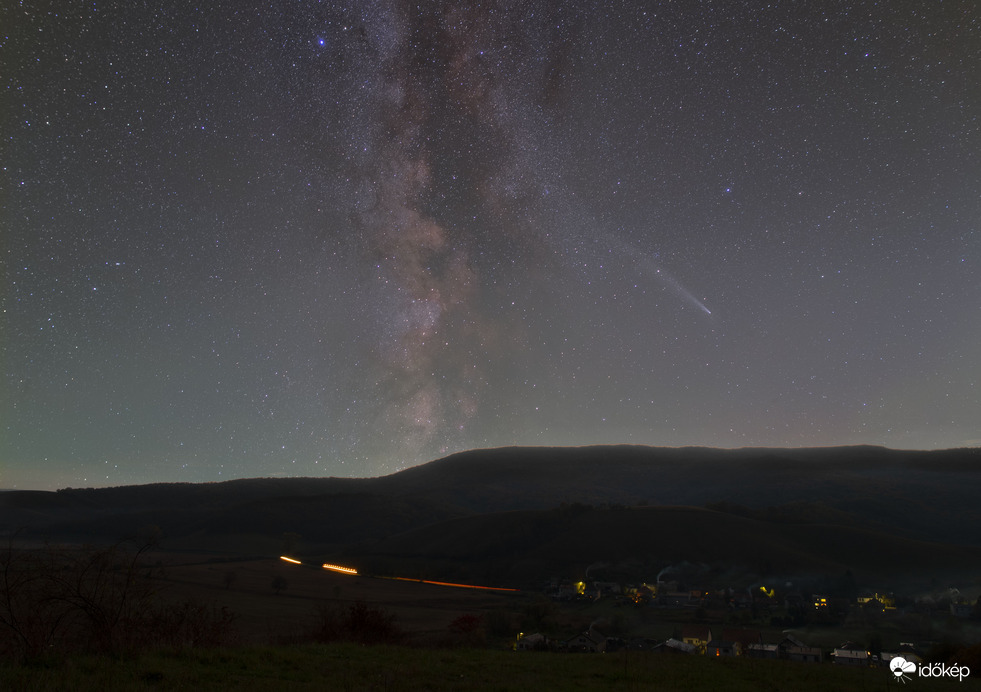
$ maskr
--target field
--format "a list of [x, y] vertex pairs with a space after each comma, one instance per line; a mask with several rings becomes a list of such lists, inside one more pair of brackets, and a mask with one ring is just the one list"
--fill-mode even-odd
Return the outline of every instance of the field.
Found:
[[[516, 691], [535, 690], [695, 690], [824, 692], [897, 689], [889, 671], [882, 669], [847, 669], [828, 664], [814, 665], [744, 659], [725, 659], [633, 653], [579, 655], [460, 649], [428, 649], [388, 646], [366, 647], [353, 644], [332, 644], [230, 649], [153, 654], [115, 660], [102, 657], [79, 657], [48, 666], [18, 667], [0, 666], [0, 688], [25, 691], [67, 689], [80, 691], [201, 689], [214, 690], [381, 690], [390, 691], [441, 690]], [[937, 680], [911, 682], [930, 690], [977, 689], [973, 681]]]
[[[361, 601], [394, 616], [396, 624], [410, 644], [448, 643], [451, 623], [464, 614], [495, 619], [499, 632], [487, 632], [487, 644], [503, 646], [520, 631], [543, 631], [552, 636], [569, 636], [599, 621], [601, 631], [610, 623], [632, 635], [661, 640], [677, 635], [681, 626], [692, 621], [693, 609], [638, 609], [618, 606], [613, 598], [561, 606], [544, 598], [540, 591], [501, 593], [361, 576], [349, 576], [327, 571], [314, 564], [294, 565], [275, 558], [232, 559], [218, 555], [162, 553], [165, 566], [160, 584], [162, 596], [171, 599], [187, 599], [226, 606], [237, 615], [234, 625], [236, 643], [262, 644], [299, 641], [309, 634], [320, 607], [344, 610]], [[949, 619], [942, 616], [931, 619], [911, 617], [886, 619], [874, 625], [857, 622], [846, 625], [806, 625], [792, 632], [812, 645], [830, 650], [847, 639], [866, 643], [872, 631], [878, 632], [883, 648], [895, 648], [901, 641], [942, 639], [951, 636], [964, 642], [981, 642], [981, 632], [973, 622], [954, 623], [958, 628], [948, 632]], [[750, 626], [761, 631], [766, 642], [780, 642], [784, 628], [761, 621], [743, 624], [730, 618], [725, 626]], [[271, 586], [275, 578], [285, 579], [285, 587], [278, 594]], [[709, 619], [711, 625], [722, 627], [722, 620]]]
[[[233, 632], [223, 646], [208, 648], [168, 647], [116, 655], [74, 654], [37, 658], [26, 664], [0, 663], [0, 690], [165, 690], [178, 689], [281, 690], [651, 690], [876, 690], [897, 688], [888, 669], [848, 669], [832, 665], [662, 654], [632, 651], [603, 654], [520, 653], [509, 650], [508, 636], [489, 637], [478, 647], [461, 646], [461, 639], [451, 637], [451, 623], [465, 614], [527, 613], [540, 595], [499, 593], [332, 573], [313, 565], [298, 565], [276, 559], [233, 559], [216, 555], [157, 553], [157, 584], [161, 598], [190, 599], [227, 608], [236, 614]], [[319, 607], [342, 612], [361, 601], [392, 615], [402, 635], [402, 645], [367, 645], [348, 642], [315, 643], [310, 641]], [[975, 688], [975, 681], [933, 680], [915, 682], [935, 690]], [[668, 631], [677, 623], [662, 621], [647, 626]], [[578, 617], [593, 618], [602, 614], [592, 605]], [[568, 611], [559, 617], [576, 619]]]
[[[249, 644], [294, 640], [305, 636], [314, 625], [319, 606], [344, 610], [358, 602], [364, 602], [395, 616], [397, 626], [415, 639], [443, 633], [454, 620], [465, 613], [479, 614], [495, 608], [506, 608], [515, 603], [515, 597], [492, 592], [452, 588], [420, 583], [337, 574], [323, 569], [317, 564], [297, 565], [271, 558], [223, 560], [219, 557], [203, 555], [165, 555], [163, 577], [160, 581], [162, 595], [224, 605], [236, 614], [235, 630], [238, 641]], [[283, 588], [277, 592], [272, 585], [276, 579]]]

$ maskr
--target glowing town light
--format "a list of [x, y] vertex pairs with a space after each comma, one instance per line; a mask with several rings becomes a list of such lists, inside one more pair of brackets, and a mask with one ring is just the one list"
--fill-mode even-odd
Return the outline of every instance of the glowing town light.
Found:
[[302, 564], [301, 562], [295, 559], [285, 556], [280, 556], [280, 559], [284, 561], [296, 564]]
[[352, 575], [357, 575], [358, 571], [354, 568], [324, 563], [321, 568], [340, 573]]

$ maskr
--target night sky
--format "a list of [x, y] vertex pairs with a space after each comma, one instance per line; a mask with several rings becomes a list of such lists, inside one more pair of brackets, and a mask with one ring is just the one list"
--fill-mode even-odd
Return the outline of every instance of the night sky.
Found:
[[904, 2], [490, 2], [316, 1], [86, 2], [10, 0], [0, 10], [2, 292], [0, 488], [53, 488], [267, 476], [380, 476], [466, 448], [609, 443], [735, 447], [870, 444], [916, 449], [981, 445], [981, 8], [975, 0]]

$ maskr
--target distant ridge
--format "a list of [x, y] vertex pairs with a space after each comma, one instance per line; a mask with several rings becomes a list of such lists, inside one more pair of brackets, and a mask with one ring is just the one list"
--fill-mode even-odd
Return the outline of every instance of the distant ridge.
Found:
[[907, 452], [871, 446], [787, 449], [773, 448], [720, 449], [697, 447], [669, 448], [624, 445], [579, 447], [510, 447], [462, 452], [386, 476], [374, 478], [254, 478], [211, 483], [169, 483], [57, 491], [13, 491], [0, 493], [0, 533], [79, 540], [111, 540], [127, 527], [158, 525], [172, 544], [219, 545], [231, 534], [262, 536], [273, 542], [285, 532], [299, 532], [311, 546], [335, 546], [382, 539], [398, 532], [456, 518], [506, 511], [547, 510], [565, 505], [709, 507], [736, 516], [783, 523], [806, 523], [815, 519], [892, 534], [914, 540], [981, 546], [981, 448]]

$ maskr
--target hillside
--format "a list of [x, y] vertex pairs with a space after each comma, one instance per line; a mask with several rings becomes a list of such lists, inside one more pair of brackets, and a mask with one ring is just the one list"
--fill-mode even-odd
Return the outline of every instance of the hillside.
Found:
[[931, 543], [981, 546], [981, 449], [911, 452], [865, 447], [813, 449], [721, 449], [608, 446], [573, 448], [507, 448], [464, 452], [383, 477], [364, 479], [317, 478], [249, 479], [203, 484], [158, 484], [97, 489], [67, 489], [56, 492], [14, 491], [0, 493], [0, 532], [32, 540], [111, 541], [149, 525], [159, 527], [166, 547], [217, 550], [275, 550], [285, 532], [300, 534], [306, 551], [328, 551], [390, 539], [393, 535], [443, 522], [514, 511], [549, 510], [563, 505], [712, 507], [717, 523], [731, 527], [743, 520], [766, 521], [772, 526], [798, 526], [789, 541], [802, 539], [801, 525], [823, 524]]
[[427, 571], [456, 579], [521, 584], [533, 578], [544, 579], [556, 575], [584, 575], [588, 566], [602, 565], [601, 572], [631, 575], [629, 581], [653, 580], [660, 568], [682, 562], [703, 565], [714, 574], [749, 574], [765, 578], [852, 573], [857, 577], [880, 584], [945, 577], [965, 579], [981, 570], [981, 549], [918, 541], [870, 529], [822, 523], [789, 523], [755, 519], [694, 507], [642, 507], [601, 509], [577, 505], [553, 510], [526, 510], [469, 516], [402, 532], [376, 543], [350, 550], [350, 560], [369, 570], [384, 573], [387, 569], [416, 570], [424, 577]]

